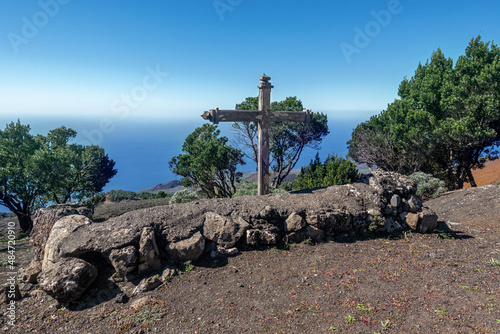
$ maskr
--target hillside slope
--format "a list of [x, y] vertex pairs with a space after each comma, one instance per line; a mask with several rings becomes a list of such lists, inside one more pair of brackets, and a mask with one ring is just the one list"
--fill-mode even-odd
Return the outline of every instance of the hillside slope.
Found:
[[[472, 172], [477, 185], [480, 186], [490, 184], [496, 184], [496, 185], [500, 184], [500, 159], [490, 161], [486, 162], [484, 168], [480, 169], [473, 170]], [[470, 184], [464, 184], [464, 188], [470, 188]]]

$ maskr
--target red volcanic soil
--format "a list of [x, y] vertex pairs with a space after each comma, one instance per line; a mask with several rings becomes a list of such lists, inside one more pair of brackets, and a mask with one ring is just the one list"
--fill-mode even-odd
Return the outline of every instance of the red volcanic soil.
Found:
[[[496, 185], [500, 184], [500, 158], [495, 160], [486, 162], [484, 168], [480, 169], [473, 170], [472, 172], [477, 185], [478, 186], [486, 185], [488, 184], [492, 184]], [[464, 184], [464, 188], [469, 188], [470, 184]]]

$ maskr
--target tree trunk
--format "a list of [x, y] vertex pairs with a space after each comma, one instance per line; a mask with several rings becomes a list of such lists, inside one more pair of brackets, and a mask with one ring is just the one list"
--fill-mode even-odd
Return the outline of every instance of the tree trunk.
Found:
[[471, 187], [477, 187], [477, 185], [474, 178], [470, 168], [469, 167], [465, 167], [465, 171], [470, 183]]
[[18, 219], [20, 228], [21, 228], [24, 233], [29, 232], [30, 232], [33, 226], [33, 222], [29, 213], [28, 214], [21, 212], [14, 212], [16, 215]]

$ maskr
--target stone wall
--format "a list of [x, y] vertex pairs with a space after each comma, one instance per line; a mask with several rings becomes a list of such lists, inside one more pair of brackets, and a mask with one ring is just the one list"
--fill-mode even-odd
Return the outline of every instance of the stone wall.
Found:
[[[427, 208], [422, 208], [422, 201], [415, 195], [416, 185], [411, 179], [394, 173], [377, 171], [363, 177], [358, 183], [315, 190], [263, 196], [248, 196], [231, 199], [200, 200], [195, 202], [158, 207], [130, 212], [102, 223], [95, 223], [80, 214], [72, 214], [53, 222], [48, 237], [38, 237], [32, 244], [36, 255], [30, 278], [33, 282], [33, 271], [43, 270], [39, 282], [42, 288], [59, 300], [67, 302], [75, 300], [97, 275], [96, 267], [86, 266], [82, 258], [88, 253], [99, 254], [108, 260], [115, 272], [113, 279], [120, 280], [131, 273], [142, 274], [159, 270], [170, 263], [182, 263], [196, 260], [205, 253], [210, 253], [212, 257], [238, 254], [238, 248], [244, 248], [275, 245], [283, 241], [298, 242], [308, 239], [318, 242], [369, 233], [393, 233], [410, 228], [418, 232], [431, 232], [437, 225], [437, 216]], [[60, 216], [61, 208], [50, 208], [37, 212], [36, 221], [51, 221]], [[71, 292], [61, 290], [61, 286], [71, 286], [84, 281], [86, 285], [71, 298]], [[63, 268], [77, 263], [81, 270], [68, 270]], [[73, 272], [72, 277], [62, 277], [56, 274]], [[158, 286], [157, 281], [150, 286]], [[35, 222], [34, 232], [38, 228]]]

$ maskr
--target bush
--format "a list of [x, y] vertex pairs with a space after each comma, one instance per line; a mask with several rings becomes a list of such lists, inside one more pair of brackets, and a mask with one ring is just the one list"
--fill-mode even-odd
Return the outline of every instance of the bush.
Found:
[[[258, 194], [258, 184], [256, 183], [251, 183], [247, 181], [244, 181], [241, 186], [238, 190], [233, 196], [233, 198], [243, 196], [252, 195], [254, 196]], [[285, 190], [281, 189], [276, 189], [271, 185], [270, 184], [269, 189], [270, 193], [282, 193], [286, 192]]]
[[318, 187], [326, 187], [334, 185], [341, 185], [356, 182], [359, 178], [359, 173], [354, 162], [350, 160], [334, 155], [330, 155], [323, 164], [320, 160], [318, 153], [313, 161], [312, 159], [308, 166], [302, 168], [297, 178], [292, 185], [292, 190], [310, 189]]
[[180, 203], [184, 203], [193, 201], [199, 199], [197, 192], [187, 189], [177, 191], [170, 200], [169, 204]]
[[157, 198], [155, 194], [154, 193], [144, 192], [139, 192], [141, 193], [137, 193], [136, 196], [138, 198], [146, 200], [149, 199], [153, 199]]
[[442, 193], [446, 192], [445, 183], [444, 181], [434, 177], [432, 175], [421, 172], [416, 172], [408, 176], [412, 179], [417, 183], [417, 194], [424, 198], [428, 198], [435, 197]]
[[118, 190], [111, 190], [108, 194], [108, 200], [112, 201], [113, 202], [118, 202], [124, 200], [128, 200], [136, 198], [137, 194], [136, 193], [132, 191]]
[[158, 199], [167, 197], [167, 195], [164, 191], [160, 191], [155, 195], [155, 199], [156, 198]]
[[88, 199], [84, 202], [85, 205], [93, 210], [96, 206], [105, 201], [105, 197], [104, 193], [99, 193]]

